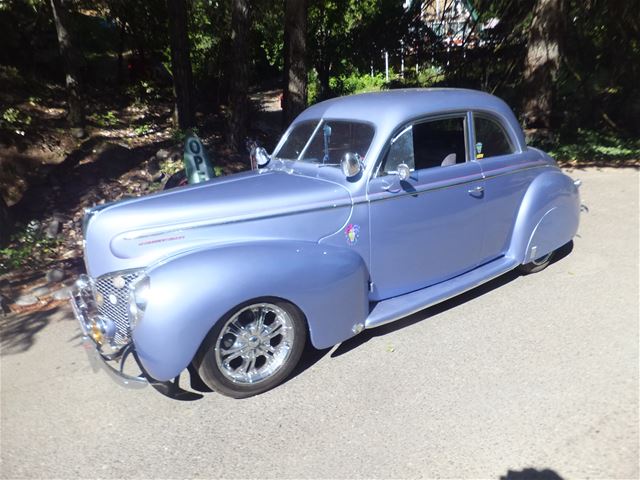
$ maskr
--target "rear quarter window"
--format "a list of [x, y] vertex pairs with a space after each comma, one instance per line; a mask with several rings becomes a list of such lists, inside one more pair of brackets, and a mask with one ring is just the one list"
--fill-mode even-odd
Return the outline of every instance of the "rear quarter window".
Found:
[[486, 117], [480, 116], [474, 114], [475, 142], [475, 155], [478, 160], [485, 158], [503, 155], [507, 155], [515, 152], [515, 148], [509, 138], [502, 126], [495, 120]]

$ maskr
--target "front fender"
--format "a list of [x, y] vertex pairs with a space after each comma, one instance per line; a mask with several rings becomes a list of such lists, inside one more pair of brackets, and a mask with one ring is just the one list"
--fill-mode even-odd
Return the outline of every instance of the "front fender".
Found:
[[204, 338], [216, 322], [236, 306], [248, 300], [261, 297], [278, 297], [296, 304], [306, 316], [312, 344], [317, 348], [326, 348], [353, 336], [352, 327], [357, 323], [363, 323], [368, 313], [367, 285], [369, 276], [363, 260], [357, 253], [344, 248], [299, 241], [268, 241], [222, 246], [185, 253], [162, 262], [148, 271], [151, 295], [145, 314], [133, 333], [137, 353], [146, 371], [155, 379], [165, 381], [175, 377], [190, 363]]
[[509, 255], [516, 259], [520, 263], [527, 263], [543, 256], [569, 242], [575, 235], [578, 229], [580, 212], [580, 200], [578, 188], [570, 178], [559, 170], [552, 170], [543, 173], [536, 177], [530, 185], [524, 197], [519, 210], [509, 251]]

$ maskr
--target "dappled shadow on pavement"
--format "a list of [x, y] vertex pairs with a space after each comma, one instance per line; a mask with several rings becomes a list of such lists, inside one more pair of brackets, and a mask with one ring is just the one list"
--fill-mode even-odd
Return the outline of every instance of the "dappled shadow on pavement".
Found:
[[60, 307], [57, 306], [49, 309], [27, 314], [16, 315], [12, 315], [5, 317], [0, 317], [0, 346], [1, 344], [0, 356], [22, 353], [30, 349], [35, 343], [37, 334], [43, 330], [52, 321], [52, 317], [60, 311]]

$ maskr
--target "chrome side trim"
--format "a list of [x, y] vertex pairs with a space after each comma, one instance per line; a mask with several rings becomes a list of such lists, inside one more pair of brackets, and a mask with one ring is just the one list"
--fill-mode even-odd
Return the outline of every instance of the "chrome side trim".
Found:
[[[460, 181], [451, 180], [453, 182], [422, 189], [415, 192], [408, 192], [396, 194], [390, 197], [356, 200], [352, 202], [345, 202], [326, 205], [313, 206], [307, 209], [303, 209], [294, 211], [281, 211], [266, 215], [253, 214], [226, 218], [222, 219], [197, 222], [192, 223], [188, 225], [178, 225], [174, 227], [159, 227], [133, 232], [123, 232], [123, 240], [137, 240], [165, 234], [171, 234], [178, 233], [200, 228], [204, 228], [221, 225], [226, 225], [255, 220], [270, 219], [286, 216], [308, 213], [314, 211], [332, 210], [338, 208], [350, 207], [361, 204], [386, 200], [406, 195], [414, 195], [442, 189], [511, 174], [534, 168], [550, 166], [545, 162], [537, 161], [523, 166], [501, 168], [493, 171], [503, 170], [506, 168], [511, 170], [505, 172], [489, 175], [478, 176], [472, 180]], [[367, 195], [377, 195], [383, 192], [373, 194], [369, 193]]]
[[223, 219], [211, 220], [196, 222], [186, 225], [178, 225], [174, 227], [159, 227], [133, 232], [123, 232], [123, 240], [136, 240], [166, 234], [172, 234], [200, 228], [205, 228], [215, 226], [232, 224], [255, 220], [262, 220], [307, 213], [318, 211], [337, 209], [337, 208], [352, 207], [352, 201], [336, 203], [329, 205], [315, 207], [293, 211], [280, 211], [267, 215], [252, 214], [243, 216], [229, 217]]
[[471, 180], [448, 183], [444, 185], [423, 188], [423, 189], [412, 191], [405, 191], [402, 193], [393, 194], [389, 196], [386, 191], [384, 192], [369, 193], [369, 199], [353, 203], [355, 205], [361, 203], [372, 203], [389, 200], [406, 196], [415, 196], [434, 191], [436, 191], [452, 187], [464, 185], [484, 180], [482, 176], [478, 176]]

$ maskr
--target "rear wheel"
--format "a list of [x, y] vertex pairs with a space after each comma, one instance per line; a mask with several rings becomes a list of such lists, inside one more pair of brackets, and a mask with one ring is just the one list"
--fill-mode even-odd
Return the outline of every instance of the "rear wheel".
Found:
[[529, 274], [538, 272], [544, 269], [549, 265], [555, 251], [553, 251], [539, 258], [528, 263], [519, 266], [520, 271], [525, 274]]
[[218, 322], [207, 336], [194, 360], [194, 365], [203, 381], [212, 389], [225, 395], [237, 398], [247, 397], [261, 393], [281, 383], [291, 372], [299, 360], [306, 342], [306, 326], [302, 314], [299, 309], [289, 302], [273, 299], [251, 301], [237, 308]]

